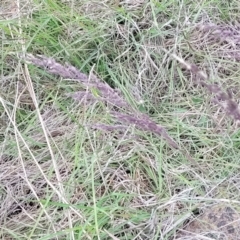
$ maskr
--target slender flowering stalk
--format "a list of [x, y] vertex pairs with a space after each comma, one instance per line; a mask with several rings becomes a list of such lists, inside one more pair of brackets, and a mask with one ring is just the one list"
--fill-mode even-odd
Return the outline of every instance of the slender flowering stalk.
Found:
[[239, 121], [240, 121], [240, 109], [238, 104], [232, 97], [230, 92], [224, 92], [218, 84], [209, 84], [207, 83], [208, 77], [205, 73], [198, 68], [195, 64], [190, 64], [185, 61], [176, 55], [172, 53], [172, 57], [176, 59], [178, 61], [187, 69], [193, 74], [194, 78], [193, 78], [196, 82], [198, 84], [202, 86], [214, 95], [213, 102], [217, 104], [228, 114], [232, 116], [234, 120]]
[[[27, 57], [27, 61], [39, 67], [44, 69], [46, 72], [60, 76], [64, 78], [76, 80], [84, 85], [84, 87], [89, 88], [93, 90], [93, 92], [95, 88], [99, 94], [93, 94], [86, 92], [88, 100], [93, 99], [97, 99], [108, 102], [108, 103], [118, 107], [128, 107], [127, 102], [121, 97], [117, 91], [111, 88], [108, 84], [103, 82], [95, 76], [91, 75], [90, 79], [86, 74], [82, 73], [77, 69], [75, 67], [68, 64], [63, 65], [55, 61], [55, 59], [46, 57], [41, 55], [36, 57], [28, 53]], [[84, 92], [74, 93], [73, 98], [77, 100], [77, 99], [81, 100], [84, 96]]]
[[[168, 144], [172, 147], [177, 149], [179, 148], [176, 142], [170, 137], [165, 129], [161, 126], [157, 124], [147, 115], [143, 114], [132, 108], [124, 98], [120, 91], [116, 90], [112, 88], [106, 83], [102, 81], [98, 78], [92, 74], [88, 77], [86, 74], [82, 73], [76, 68], [68, 64], [63, 65], [55, 61], [55, 59], [44, 56], [33, 56], [32, 54], [28, 54], [26, 60], [34, 65], [44, 69], [46, 72], [60, 76], [64, 78], [71, 79], [75, 80], [82, 84], [86, 89], [93, 89], [89, 91], [81, 91], [70, 94], [69, 96], [76, 100], [80, 101], [85, 100], [88, 102], [99, 101], [104, 102], [118, 109], [110, 112], [111, 114], [120, 124], [115, 124], [115, 126], [110, 126], [101, 124], [94, 125], [91, 127], [109, 131], [116, 130], [121, 130], [126, 129], [126, 125], [135, 125], [138, 129], [153, 133], [165, 139]], [[128, 114], [119, 112], [123, 109], [129, 112]]]
[[120, 122], [129, 124], [133, 125], [134, 124], [139, 129], [154, 133], [155, 134], [163, 137], [168, 143], [170, 145], [174, 148], [178, 149], [178, 145], [176, 143], [167, 133], [165, 129], [161, 126], [157, 124], [150, 119], [148, 115], [144, 114], [137, 114], [139, 115], [133, 114], [125, 114], [118, 112], [112, 111], [111, 114]]

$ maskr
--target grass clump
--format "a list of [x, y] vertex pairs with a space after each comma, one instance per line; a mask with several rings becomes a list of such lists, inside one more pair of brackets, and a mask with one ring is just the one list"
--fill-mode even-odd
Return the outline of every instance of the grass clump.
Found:
[[[1, 60], [0, 121], [0, 155], [1, 175], [0, 235], [2, 239], [185, 239], [181, 234], [189, 220], [214, 203], [233, 203], [238, 207], [239, 130], [238, 123], [240, 116], [238, 103], [239, 95], [239, 56], [238, 52], [239, 40], [236, 16], [238, 1], [233, 1], [228, 5], [222, 1], [199, 2], [191, 1], [163, 1], [159, 2], [142, 0], [130, 1], [51, 1], [26, 1], [20, 2], [5, 1], [0, 16], [2, 48]], [[207, 237], [206, 233], [198, 233], [200, 237]]]

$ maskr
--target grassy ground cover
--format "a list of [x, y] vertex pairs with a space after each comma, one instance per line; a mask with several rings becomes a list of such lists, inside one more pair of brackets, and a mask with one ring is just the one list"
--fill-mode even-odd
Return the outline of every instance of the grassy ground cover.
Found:
[[[80, 0], [32, 0], [12, 1], [2, 0], [0, 7], [1, 72], [0, 85], [0, 239], [112, 239], [116, 240], [149, 239], [189, 239], [179, 235], [190, 221], [209, 206], [216, 203], [230, 204], [239, 210], [240, 196], [239, 174], [240, 142], [238, 98], [240, 100], [240, 26], [239, 22], [240, 4], [237, 0], [230, 1], [216, 0], [203, 1], [143, 0]], [[212, 239], [203, 234], [196, 239]]]

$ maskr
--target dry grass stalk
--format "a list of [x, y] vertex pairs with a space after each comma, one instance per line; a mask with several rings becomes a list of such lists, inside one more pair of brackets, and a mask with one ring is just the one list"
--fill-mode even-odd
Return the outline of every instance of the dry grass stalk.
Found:
[[75, 80], [83, 84], [84, 87], [97, 90], [97, 94], [93, 94], [89, 92], [76, 92], [71, 96], [77, 100], [81, 100], [84, 98], [88, 100], [99, 100], [104, 101], [112, 105], [119, 107], [128, 107], [128, 105], [124, 99], [120, 95], [119, 97], [119, 92], [111, 88], [108, 84], [104, 83], [94, 75], [91, 75], [90, 79], [86, 74], [81, 73], [78, 69], [71, 65], [67, 64], [63, 65], [57, 62], [53, 58], [49, 58], [41, 55], [36, 57], [30, 54], [27, 55], [27, 60], [33, 64], [45, 70], [49, 73], [57, 75], [66, 78]]
[[[88, 76], [82, 73], [77, 69], [69, 64], [63, 65], [57, 62], [53, 58], [49, 58], [44, 56], [34, 56], [30, 54], [27, 57], [27, 61], [43, 69], [47, 72], [53, 74], [66, 78], [73, 79], [79, 82], [88, 89], [94, 89], [95, 94], [91, 91], [85, 91], [76, 92], [70, 95], [73, 98], [80, 101], [85, 99], [89, 102], [95, 101], [99, 101], [107, 103], [114, 107], [118, 107], [120, 111], [123, 108], [132, 114], [125, 114], [115, 111], [111, 111], [111, 115], [117, 119], [122, 125], [127, 124], [135, 125], [139, 129], [150, 132], [162, 137], [166, 140], [168, 144], [174, 148], [179, 148], [176, 142], [170, 137], [165, 129], [161, 126], [157, 124], [153, 121], [147, 115], [137, 111], [130, 106], [127, 102], [122, 95], [120, 91], [115, 90], [95, 76], [94, 75]], [[124, 128], [118, 124], [113, 127], [102, 124], [98, 124], [92, 126], [95, 128], [111, 131], [115, 129], [121, 130]]]
[[[202, 23], [197, 25], [196, 30], [193, 34], [192, 34], [195, 39], [193, 40], [199, 42], [198, 46], [199, 47], [201, 48], [201, 46], [205, 48], [205, 44], [210, 45], [215, 49], [210, 53], [214, 56], [219, 57], [223, 59], [231, 59], [231, 60], [239, 62], [240, 60], [239, 46], [240, 44], [240, 26], [238, 23], [232, 24], [222, 24], [218, 25], [213, 23], [202, 24]], [[216, 48], [213, 46], [216, 46], [216, 42], [220, 47]], [[198, 41], [201, 39], [201, 42]]]
[[171, 146], [177, 149], [178, 149], [178, 146], [175, 141], [172, 140], [167, 133], [165, 129], [161, 126], [157, 124], [150, 119], [148, 115], [144, 114], [138, 114], [137, 117], [135, 113], [135, 115], [129, 114], [125, 114], [118, 112], [112, 111], [111, 113], [115, 118], [116, 116], [117, 120], [123, 123], [124, 122], [128, 124], [133, 124], [137, 127], [142, 130], [148, 131], [163, 137]]
[[171, 55], [178, 61], [187, 69], [191, 72], [194, 77], [193, 78], [196, 82], [198, 84], [202, 86], [214, 95], [213, 102], [219, 105], [227, 114], [232, 116], [234, 120], [239, 121], [240, 121], [240, 109], [238, 103], [233, 99], [231, 94], [230, 91], [224, 92], [218, 84], [209, 84], [207, 83], [208, 77], [205, 73], [198, 68], [195, 64], [190, 64], [185, 61], [181, 58], [174, 54]]

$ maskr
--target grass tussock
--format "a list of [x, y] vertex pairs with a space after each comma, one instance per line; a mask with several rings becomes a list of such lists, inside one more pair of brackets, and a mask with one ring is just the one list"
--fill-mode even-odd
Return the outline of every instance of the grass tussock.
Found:
[[[195, 231], [185, 227], [189, 222], [216, 203], [234, 203], [235, 209], [239, 208], [239, 129], [238, 124], [240, 117], [239, 100], [239, 4], [237, 0], [227, 3], [223, 1], [198, 2], [192, 1], [149, 1], [145, 0], [125, 1], [27, 1], [6, 1], [2, 3], [0, 14], [1, 63], [0, 114], [0, 239], [185, 239], [178, 233]], [[208, 232], [198, 231], [199, 239], [208, 237]]]

